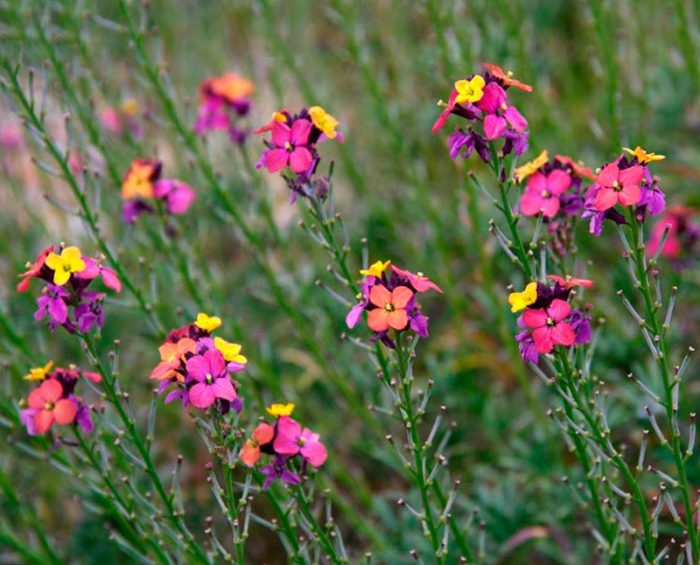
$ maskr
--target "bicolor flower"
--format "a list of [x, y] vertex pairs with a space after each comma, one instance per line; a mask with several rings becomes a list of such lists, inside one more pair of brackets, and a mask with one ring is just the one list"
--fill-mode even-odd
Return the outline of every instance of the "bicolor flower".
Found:
[[261, 454], [261, 446], [269, 444], [272, 440], [274, 436], [274, 426], [266, 423], [260, 423], [253, 432], [250, 439], [247, 439], [241, 449], [240, 458], [246, 466], [251, 467], [257, 463]]
[[443, 293], [442, 289], [428, 278], [423, 273], [419, 272], [415, 274], [407, 270], [403, 270], [393, 265], [391, 267], [394, 272], [401, 277], [405, 277], [418, 293], [422, 293], [430, 290], [434, 290], [440, 293]]
[[154, 183], [160, 176], [162, 165], [160, 161], [148, 159], [133, 159], [129, 168], [123, 179], [121, 191], [122, 199], [127, 200], [138, 198], [143, 198], [147, 199], [153, 197]]
[[62, 286], [66, 284], [70, 278], [71, 274], [80, 272], [84, 270], [86, 266], [79, 248], [73, 246], [64, 248], [59, 256], [53, 251], [46, 256], [45, 262], [46, 266], [54, 271], [53, 278], [53, 283], [58, 286]]
[[324, 463], [327, 457], [327, 451], [325, 447], [319, 440], [319, 434], [314, 433], [307, 428], [303, 428], [300, 424], [288, 416], [282, 416], [278, 419], [277, 426], [277, 433], [273, 443], [273, 447], [276, 453], [287, 457], [299, 454], [310, 464], [314, 467], [319, 467]]
[[368, 325], [374, 332], [383, 332], [390, 329], [401, 330], [405, 329], [408, 323], [408, 314], [406, 309], [414, 294], [410, 289], [404, 286], [395, 287], [391, 292], [383, 285], [379, 284], [372, 287], [369, 297], [370, 303], [377, 307], [369, 311], [368, 320]]
[[94, 259], [89, 257], [82, 257], [86, 267], [81, 271], [75, 274], [75, 279], [92, 280], [100, 276], [105, 286], [117, 292], [121, 292], [122, 288], [122, 284], [114, 270], [104, 266]]
[[30, 283], [33, 278], [39, 278], [44, 268], [46, 259], [50, 254], [54, 252], [55, 248], [52, 243], [41, 251], [33, 263], [28, 263], [26, 266], [27, 270], [24, 272], [19, 274], [18, 277], [22, 279], [16, 286], [16, 290], [21, 293], [25, 292], [29, 289]]
[[520, 183], [528, 177], [532, 175], [539, 170], [546, 164], [548, 163], [549, 159], [548, 151], [545, 149], [533, 160], [515, 169], [514, 176], [516, 182]]
[[555, 345], [570, 346], [575, 342], [576, 336], [574, 330], [570, 324], [564, 321], [569, 315], [571, 311], [571, 307], [566, 301], [555, 298], [547, 308], [526, 310], [522, 317], [523, 323], [532, 330], [532, 336], [537, 352], [545, 354], [550, 353]]
[[175, 343], [167, 342], [162, 345], [158, 349], [161, 357], [161, 361], [152, 371], [149, 378], [163, 381], [174, 378], [180, 381], [184, 381], [184, 376], [177, 371], [181, 366], [187, 353], [194, 354], [196, 349], [196, 342], [190, 338], [182, 338]]
[[565, 278], [558, 275], [547, 275], [547, 279], [548, 278], [554, 281], [561, 286], [568, 289], [578, 286], [581, 286], [585, 288], [589, 288], [594, 285], [594, 281], [588, 279], [584, 279], [573, 277], [567, 275]]

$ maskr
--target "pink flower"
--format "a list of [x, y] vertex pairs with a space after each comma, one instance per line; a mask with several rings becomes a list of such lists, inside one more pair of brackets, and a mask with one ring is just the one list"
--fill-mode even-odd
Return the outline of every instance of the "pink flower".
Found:
[[273, 445], [274, 450], [280, 455], [287, 456], [292, 456], [299, 454], [310, 464], [314, 467], [319, 467], [324, 463], [327, 457], [327, 451], [324, 445], [319, 442], [319, 434], [314, 433], [307, 428], [302, 428], [300, 424], [288, 416], [281, 416], [278, 421], [277, 426], [277, 433]]
[[166, 204], [166, 209], [169, 214], [177, 215], [181, 215], [186, 213], [194, 201], [196, 196], [194, 190], [187, 184], [181, 181], [170, 179], [162, 179], [155, 182], [153, 192], [154, 197], [164, 199]]
[[553, 218], [559, 210], [560, 206], [559, 196], [568, 190], [571, 185], [571, 176], [566, 172], [557, 168], [546, 175], [539, 171], [532, 175], [528, 180], [525, 191], [521, 197], [520, 202], [520, 208], [523, 214], [527, 216], [534, 216], [541, 212], [545, 218]]
[[510, 106], [505, 109], [502, 116], [494, 113], [486, 116], [484, 120], [484, 132], [488, 140], [500, 138], [505, 134], [508, 125], [517, 132], [524, 132], [528, 125], [526, 120], [515, 107]]
[[616, 163], [609, 163], [603, 167], [596, 180], [598, 191], [595, 197], [594, 206], [599, 211], [605, 211], [613, 207], [618, 203], [623, 206], [630, 206], [638, 203], [641, 197], [641, 190], [639, 185], [644, 176], [644, 167], [637, 165], [621, 170]]
[[105, 286], [117, 292], [121, 292], [122, 288], [122, 284], [114, 270], [103, 266], [94, 259], [89, 257], [82, 257], [86, 269], [73, 275], [76, 279], [92, 280], [100, 276]]
[[[443, 127], [453, 111], [454, 111], [456, 104], [456, 99], [459, 93], [455, 90], [453, 90], [448, 101], [440, 115], [432, 127], [432, 134], [435, 135]], [[445, 104], [442, 101], [441, 104]]]
[[46, 433], [52, 426], [54, 422], [60, 425], [71, 424], [74, 420], [77, 413], [77, 409], [75, 403], [68, 399], [62, 398], [63, 394], [63, 387], [56, 379], [47, 379], [40, 386], [31, 392], [28, 398], [29, 408], [36, 411], [34, 414], [35, 433], [41, 434]]
[[415, 274], [407, 270], [404, 270], [392, 265], [391, 268], [399, 276], [407, 278], [410, 283], [416, 291], [420, 293], [425, 292], [431, 289], [441, 293], [443, 292], [439, 286], [433, 282], [427, 277], [420, 273]]
[[288, 166], [296, 173], [306, 172], [311, 166], [313, 162], [312, 152], [306, 147], [313, 126], [309, 120], [303, 119], [294, 120], [291, 128], [285, 123], [274, 121], [271, 128], [272, 136], [271, 147], [262, 158], [262, 165], [266, 167], [269, 172], [276, 172]]
[[527, 309], [522, 317], [523, 323], [532, 330], [532, 336], [538, 353], [550, 353], [555, 345], [571, 346], [575, 340], [575, 331], [569, 323], [562, 321], [570, 315], [571, 307], [566, 301], [555, 298], [547, 309]]
[[492, 114], [500, 110], [507, 101], [506, 91], [496, 82], [490, 82], [483, 88], [483, 95], [475, 104], [476, 107], [488, 114]]
[[226, 363], [223, 356], [219, 350], [213, 348], [202, 355], [196, 355], [187, 360], [186, 367], [189, 378], [197, 382], [189, 391], [189, 399], [193, 406], [203, 409], [210, 407], [218, 398], [230, 401], [236, 400], [237, 395], [226, 368]]
[[594, 281], [587, 279], [583, 279], [574, 277], [566, 276], [566, 278], [562, 277], [558, 275], [547, 275], [547, 278], [553, 280], [558, 284], [563, 287], [569, 289], [577, 286], [581, 286], [585, 288], [589, 288], [594, 285]]

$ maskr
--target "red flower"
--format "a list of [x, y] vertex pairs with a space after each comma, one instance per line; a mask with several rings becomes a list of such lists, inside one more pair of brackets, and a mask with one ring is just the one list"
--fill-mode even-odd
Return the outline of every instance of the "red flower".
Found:
[[550, 353], [555, 345], [571, 346], [575, 341], [575, 331], [569, 323], [562, 321], [569, 316], [571, 309], [570, 305], [565, 301], [560, 299], [555, 299], [547, 309], [527, 309], [522, 318], [524, 324], [533, 330], [532, 336], [537, 352], [545, 354]]
[[29, 288], [31, 279], [38, 277], [44, 265], [47, 256], [54, 251], [54, 245], [52, 244], [41, 251], [37, 257], [34, 263], [29, 266], [27, 271], [18, 275], [22, 280], [17, 285], [16, 290], [21, 293], [26, 292]]
[[603, 167], [596, 180], [596, 182], [599, 188], [594, 201], [595, 208], [599, 211], [605, 211], [613, 207], [618, 203], [625, 207], [633, 205], [638, 203], [641, 197], [641, 190], [639, 185], [644, 176], [644, 168], [637, 165], [621, 170], [616, 163], [609, 163]]
[[29, 407], [37, 411], [34, 417], [37, 433], [41, 434], [45, 433], [50, 429], [54, 422], [61, 425], [69, 424], [73, 422], [77, 413], [76, 405], [71, 400], [62, 398], [63, 392], [63, 387], [57, 380], [49, 379], [43, 382], [40, 386], [31, 392], [28, 398]]

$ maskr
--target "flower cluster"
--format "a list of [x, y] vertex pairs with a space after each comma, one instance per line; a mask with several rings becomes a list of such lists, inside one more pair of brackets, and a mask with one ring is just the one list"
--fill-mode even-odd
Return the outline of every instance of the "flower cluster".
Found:
[[200, 105], [195, 126], [195, 131], [199, 136], [212, 131], [226, 131], [234, 143], [243, 144], [249, 132], [236, 125], [236, 119], [247, 115], [251, 107], [250, 97], [254, 91], [254, 83], [237, 74], [229, 72], [221, 76], [207, 79], [201, 83], [199, 90], [200, 100]]
[[115, 134], [121, 134], [125, 131], [129, 131], [134, 138], [139, 139], [143, 136], [143, 126], [139, 118], [140, 109], [139, 104], [135, 99], [127, 99], [118, 107], [109, 106], [102, 109], [99, 114], [99, 119], [102, 126], [108, 131]]
[[150, 202], [157, 201], [163, 202], [167, 213], [174, 215], [181, 215], [186, 213], [195, 199], [195, 192], [191, 187], [182, 181], [171, 179], [161, 179], [162, 162], [156, 160], [146, 159], [134, 159], [123, 179], [121, 190], [121, 195], [124, 202], [123, 211], [123, 221], [129, 224], [133, 224], [141, 213], [147, 212], [152, 213], [154, 209]]
[[550, 354], [556, 346], [570, 347], [576, 344], [586, 344], [591, 338], [590, 317], [579, 310], [572, 309], [568, 301], [575, 286], [590, 287], [594, 284], [588, 279], [566, 278], [550, 274], [548, 278], [554, 282], [552, 286], [537, 282], [530, 282], [522, 292], [512, 292], [508, 298], [512, 312], [524, 311], [517, 321], [518, 325], [522, 330], [515, 336], [522, 359], [527, 362], [537, 363], [540, 354]]
[[664, 159], [663, 155], [647, 152], [639, 146], [634, 149], [623, 148], [629, 155], [622, 155], [612, 162], [606, 164], [599, 170], [594, 183], [588, 189], [585, 196], [585, 207], [582, 217], [590, 221], [590, 233], [600, 236], [605, 218], [620, 224], [625, 222], [625, 217], [618, 207], [634, 207], [633, 212], [636, 218], [643, 220], [647, 213], [652, 216], [660, 215], [665, 209], [665, 195], [658, 185], [658, 177], [652, 176], [648, 166], [649, 163]]
[[53, 362], [49, 362], [44, 366], [31, 369], [29, 373], [24, 378], [29, 381], [40, 381], [38, 386], [29, 394], [27, 401], [20, 404], [28, 407], [21, 410], [20, 419], [30, 435], [38, 435], [47, 433], [54, 424], [61, 425], [78, 424], [86, 433], [92, 433], [93, 425], [90, 414], [90, 406], [74, 393], [76, 384], [81, 377], [98, 384], [102, 379], [98, 373], [83, 371], [72, 366], [68, 369], [58, 368], [53, 369]]
[[569, 157], [557, 154], [552, 160], [545, 149], [537, 158], [515, 169], [515, 180], [519, 183], [525, 182], [525, 187], [519, 201], [519, 212], [526, 216], [537, 216], [541, 214], [551, 238], [551, 244], [554, 251], [561, 256], [565, 255], [573, 243], [574, 221], [584, 208], [584, 195], [583, 182], [595, 180], [596, 176], [591, 170]]
[[500, 67], [490, 64], [484, 64], [487, 70], [483, 75], [475, 74], [454, 83], [454, 88], [447, 103], [438, 102], [444, 109], [432, 128], [433, 135], [440, 130], [452, 114], [465, 118], [469, 124], [465, 127], [459, 127], [449, 136], [449, 150], [451, 158], [455, 159], [460, 156], [467, 158], [475, 151], [485, 163], [491, 162], [492, 156], [493, 142], [503, 139], [502, 155], [506, 155], [512, 152], [516, 155], [522, 155], [528, 148], [528, 123], [516, 107], [509, 104], [507, 91], [511, 86], [527, 92], [533, 91], [531, 87], [512, 78], [511, 73], [505, 73]]
[[266, 149], [260, 157], [257, 168], [265, 168], [272, 173], [283, 170], [282, 175], [292, 194], [292, 203], [299, 196], [310, 198], [315, 197], [323, 200], [327, 194], [330, 178], [323, 176], [315, 176], [320, 160], [316, 144], [328, 139], [342, 141], [342, 134], [336, 129], [340, 122], [318, 105], [308, 108], [304, 108], [298, 113], [293, 115], [285, 110], [275, 112], [271, 121], [254, 132], [258, 134], [270, 132], [271, 138], [265, 140]]
[[278, 479], [287, 484], [299, 484], [302, 476], [306, 474], [309, 465], [314, 468], [320, 467], [327, 460], [327, 450], [319, 440], [319, 436], [290, 417], [295, 404], [272, 404], [266, 411], [276, 419], [274, 424], [263, 422], [258, 425], [242, 447], [240, 457], [243, 463], [250, 467], [255, 466], [263, 453], [269, 456], [269, 463], [261, 468], [261, 472], [265, 475], [264, 488], [268, 488], [273, 481]]
[[664, 232], [668, 229], [668, 233], [659, 254], [671, 261], [676, 268], [680, 268], [689, 264], [697, 257], [700, 238], [700, 224], [697, 220], [697, 212], [692, 208], [678, 205], [671, 206], [653, 227], [647, 247], [647, 253], [651, 255], [657, 252], [659, 246], [662, 242]]
[[162, 393], [174, 386], [165, 399], [167, 403], [179, 398], [184, 406], [190, 405], [203, 410], [215, 405], [221, 413], [226, 413], [232, 408], [237, 412], [242, 411], [243, 403], [237, 392], [238, 384], [230, 375], [242, 371], [247, 363], [247, 359], [241, 354], [241, 346], [211, 335], [222, 323], [220, 318], [199, 312], [195, 322], [170, 332], [165, 341], [159, 348], [161, 362], [151, 371], [150, 378], [160, 382], [158, 393]]
[[113, 270], [104, 266], [96, 259], [82, 255], [78, 247], [62, 247], [58, 255], [54, 245], [50, 245], [41, 251], [34, 262], [27, 265], [27, 270], [18, 276], [22, 279], [17, 286], [17, 292], [26, 292], [29, 288], [32, 279], [44, 280], [47, 284], [37, 302], [37, 309], [33, 317], [38, 321], [48, 317], [50, 330], [54, 331], [59, 326], [64, 327], [70, 334], [77, 330], [82, 333], [87, 333], [95, 327], [102, 327], [103, 323], [102, 303], [105, 297], [105, 293], [87, 289], [94, 279], [101, 278], [106, 287], [117, 292], [121, 291], [121, 282]]
[[354, 328], [366, 310], [367, 312], [367, 325], [374, 333], [373, 339], [378, 339], [393, 349], [396, 345], [390, 336], [390, 331], [399, 332], [410, 329], [423, 338], [428, 336], [428, 318], [422, 314], [420, 305], [416, 301], [416, 295], [431, 290], [442, 292], [440, 288], [421, 273], [415, 274], [392, 265], [389, 261], [377, 261], [368, 268], [359, 271], [364, 277], [358, 297], [359, 303], [352, 308], [346, 318], [346, 323], [349, 328]]

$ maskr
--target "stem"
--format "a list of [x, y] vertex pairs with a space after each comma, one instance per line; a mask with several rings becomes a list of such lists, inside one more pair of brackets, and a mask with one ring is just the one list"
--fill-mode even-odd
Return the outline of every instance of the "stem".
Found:
[[335, 564], [345, 563], [348, 561], [338, 555], [333, 544], [329, 539], [323, 528], [319, 524], [310, 508], [308, 500], [304, 491], [302, 485], [295, 485], [293, 488], [295, 498], [303, 515], [308, 522], [313, 532], [330, 561]]
[[183, 538], [194, 559], [198, 562], [208, 564], [210, 563], [209, 557], [199, 545], [178, 516], [171, 497], [167, 494], [152, 460], [148, 449], [136, 428], [135, 422], [127, 413], [123, 406], [115, 387], [115, 379], [111, 372], [106, 370], [90, 337], [85, 334], [80, 334], [88, 352], [94, 360], [95, 365], [103, 379], [104, 389], [110, 402], [114, 406], [134, 445], [142, 458], [145, 465], [145, 469], [165, 506], [169, 520]]
[[668, 445], [672, 453], [678, 476], [679, 487], [682, 495], [686, 520], [687, 532], [691, 545], [694, 559], [700, 558], [700, 552], [698, 534], [694, 519], [695, 510], [692, 502], [680, 438], [680, 433], [673, 429], [672, 422], [678, 407], [674, 406], [672, 389], [675, 385], [669, 366], [669, 349], [667, 335], [657, 317], [660, 305], [655, 303], [650, 285], [643, 238], [643, 224], [632, 211], [630, 217], [631, 244], [633, 253], [632, 258], [636, 268], [636, 275], [639, 282], [639, 289], [643, 298], [646, 312], [645, 323], [658, 341], [660, 354], [655, 360], [661, 374], [664, 392], [664, 400], [663, 404], [666, 410], [671, 439]]

